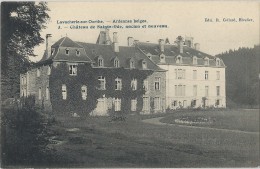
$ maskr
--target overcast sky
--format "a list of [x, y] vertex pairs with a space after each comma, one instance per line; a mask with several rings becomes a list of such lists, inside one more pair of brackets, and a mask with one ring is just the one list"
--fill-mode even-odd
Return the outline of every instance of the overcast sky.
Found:
[[[44, 38], [47, 33], [53, 34], [52, 41], [54, 42], [66, 35], [73, 40], [92, 43], [96, 42], [100, 29], [70, 29], [71, 25], [87, 26], [94, 25], [113, 25], [111, 22], [115, 19], [129, 20], [136, 19], [147, 20], [146, 25], [168, 25], [168, 28], [120, 29], [110, 29], [110, 35], [112, 38], [112, 32], [117, 31], [120, 45], [127, 45], [127, 37], [131, 36], [141, 41], [148, 41], [158, 43], [158, 39], [165, 39], [167, 36], [172, 44], [178, 35], [184, 36], [190, 36], [194, 37], [194, 43], [199, 42], [201, 51], [214, 55], [232, 49], [237, 49], [240, 47], [252, 47], [256, 44], [259, 44], [259, 11], [260, 7], [258, 2], [226, 2], [222, 1], [216, 2], [162, 2], [77, 2], [49, 2], [48, 5], [50, 9], [49, 14], [51, 19], [47, 26], [47, 28], [40, 33]], [[65, 25], [57, 24], [57, 21], [67, 21], [69, 20], [103, 20], [104, 24], [69, 24]], [[30, 59], [36, 61], [40, 60], [45, 49], [45, 43], [35, 48], [35, 53], [37, 57]], [[236, 18], [237, 22], [205, 22], [205, 18], [211, 18], [215, 21], [216, 18], [223, 20], [223, 18]], [[239, 22], [238, 18], [248, 18], [254, 20], [251, 22]], [[121, 24], [122, 26], [127, 25], [134, 25], [132, 24]], [[58, 29], [59, 25], [63, 29]], [[64, 26], [69, 27], [64, 29]]]

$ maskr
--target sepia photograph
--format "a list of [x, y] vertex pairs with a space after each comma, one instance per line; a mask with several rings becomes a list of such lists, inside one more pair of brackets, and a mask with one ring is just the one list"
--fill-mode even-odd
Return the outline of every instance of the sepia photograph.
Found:
[[259, 127], [260, 37], [260, 1], [169, 1], [165, 0], [151, 1], [109, 1], [98, 1], [1, 1], [1, 151], [0, 168], [231, 168], [260, 168]]

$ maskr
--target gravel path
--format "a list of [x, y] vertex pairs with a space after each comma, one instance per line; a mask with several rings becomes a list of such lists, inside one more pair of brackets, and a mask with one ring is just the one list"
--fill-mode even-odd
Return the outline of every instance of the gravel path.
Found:
[[239, 133], [250, 134], [259, 135], [259, 132], [254, 132], [244, 131], [238, 130], [222, 129], [215, 128], [205, 127], [194, 126], [182, 125], [175, 124], [163, 123], [159, 121], [163, 118], [165, 117], [158, 117], [156, 118], [146, 119], [142, 121], [145, 123], [147, 123], [157, 125], [165, 125], [178, 127], [185, 128], [187, 128], [201, 129], [208, 130], [217, 131], [232, 132]]

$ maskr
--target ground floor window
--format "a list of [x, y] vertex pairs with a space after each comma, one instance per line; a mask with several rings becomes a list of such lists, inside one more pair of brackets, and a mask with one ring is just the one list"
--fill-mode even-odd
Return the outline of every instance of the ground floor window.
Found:
[[216, 101], [216, 106], [219, 106], [220, 104], [220, 100], [218, 98]]
[[137, 103], [137, 99], [132, 99], [131, 102], [131, 111], [136, 111]]
[[149, 98], [147, 97], [143, 97], [143, 110], [145, 111], [149, 110]]
[[155, 110], [160, 110], [160, 106], [161, 108], [160, 103], [160, 98], [159, 97], [155, 97], [154, 100], [154, 106]]
[[121, 99], [116, 98], [114, 101], [115, 111], [121, 111]]

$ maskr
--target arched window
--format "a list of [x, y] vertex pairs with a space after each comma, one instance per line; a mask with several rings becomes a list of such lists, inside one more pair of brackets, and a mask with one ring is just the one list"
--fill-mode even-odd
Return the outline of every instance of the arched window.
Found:
[[65, 100], [67, 99], [67, 89], [65, 84], [63, 84], [62, 87], [62, 99]]
[[47, 74], [50, 75], [51, 73], [51, 65], [48, 66]]
[[143, 69], [147, 69], [147, 63], [144, 59], [142, 62], [142, 67]]
[[41, 94], [42, 96], [41, 91], [41, 87], [39, 87], [38, 95], [38, 99], [41, 100], [42, 99]]
[[65, 49], [65, 54], [68, 55], [69, 55], [69, 49]]
[[85, 100], [87, 99], [87, 86], [85, 85], [84, 84], [81, 88], [82, 99]]
[[135, 67], [135, 63], [134, 59], [131, 58], [130, 61], [130, 69], [134, 69]]
[[165, 63], [165, 56], [166, 55], [162, 54], [160, 56], [160, 61], [161, 63]]
[[76, 55], [79, 56], [80, 56], [80, 51], [78, 50], [76, 50]]
[[220, 66], [220, 59], [218, 58], [216, 58], [216, 66]]
[[195, 56], [193, 56], [193, 64], [196, 65], [197, 63], [197, 57]]
[[207, 56], [204, 60], [204, 65], [209, 65], [209, 58]]
[[182, 57], [180, 56], [179, 55], [176, 59], [176, 63], [179, 64], [183, 63], [182, 62]]

